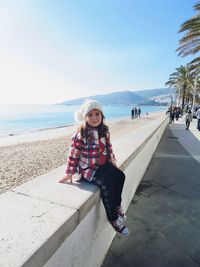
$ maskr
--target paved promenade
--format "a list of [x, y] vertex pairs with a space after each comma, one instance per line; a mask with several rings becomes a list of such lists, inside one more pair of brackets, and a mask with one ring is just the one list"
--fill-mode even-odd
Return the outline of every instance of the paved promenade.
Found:
[[127, 212], [128, 217], [126, 223], [130, 231], [130, 235], [126, 238], [116, 236], [104, 261], [102, 267], [200, 267], [200, 133], [196, 128], [196, 119], [191, 123], [190, 130], [185, 130], [185, 125], [183, 119], [178, 120], [180, 121], [168, 125], [144, 176], [133, 200]]

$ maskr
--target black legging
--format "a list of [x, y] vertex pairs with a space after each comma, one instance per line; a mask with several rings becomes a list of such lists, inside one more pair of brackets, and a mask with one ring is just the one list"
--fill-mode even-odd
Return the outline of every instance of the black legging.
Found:
[[115, 220], [118, 218], [117, 207], [121, 206], [121, 196], [125, 179], [125, 174], [119, 169], [110, 163], [105, 163], [107, 164], [101, 165], [99, 166], [96, 172], [92, 181], [91, 182], [100, 188], [101, 195], [102, 199], [106, 212], [107, 216], [109, 220]]

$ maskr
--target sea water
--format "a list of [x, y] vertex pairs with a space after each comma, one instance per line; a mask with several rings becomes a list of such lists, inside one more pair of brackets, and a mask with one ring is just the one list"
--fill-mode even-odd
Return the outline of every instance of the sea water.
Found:
[[[55, 128], [67, 126], [75, 124], [74, 117], [74, 111], [80, 107], [78, 106], [50, 105], [0, 105], [0, 137], [11, 136], [21, 134], [28, 133], [45, 129]], [[131, 106], [113, 105], [103, 106], [105, 116], [107, 120], [115, 119], [125, 117], [131, 117]], [[141, 111], [141, 115], [157, 111], [166, 110], [166, 107], [161, 106], [140, 106]]]

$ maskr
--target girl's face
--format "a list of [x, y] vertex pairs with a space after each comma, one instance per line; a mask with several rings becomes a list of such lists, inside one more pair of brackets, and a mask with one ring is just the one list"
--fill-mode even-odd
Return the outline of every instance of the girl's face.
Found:
[[85, 118], [85, 120], [89, 126], [96, 127], [97, 127], [101, 124], [102, 120], [102, 115], [101, 111], [97, 110], [98, 109], [94, 109], [89, 112], [88, 113]]

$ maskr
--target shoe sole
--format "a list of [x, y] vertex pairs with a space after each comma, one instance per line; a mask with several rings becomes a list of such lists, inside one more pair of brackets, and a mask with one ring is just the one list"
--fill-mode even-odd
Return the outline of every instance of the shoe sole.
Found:
[[113, 228], [115, 231], [118, 237], [119, 236], [128, 237], [129, 233], [128, 231], [128, 234], [125, 235], [120, 233], [120, 232], [117, 231]]
[[113, 229], [116, 233], [117, 235], [127, 237], [129, 235], [129, 231], [127, 234], [123, 234], [117, 231], [111, 223], [109, 222]]

